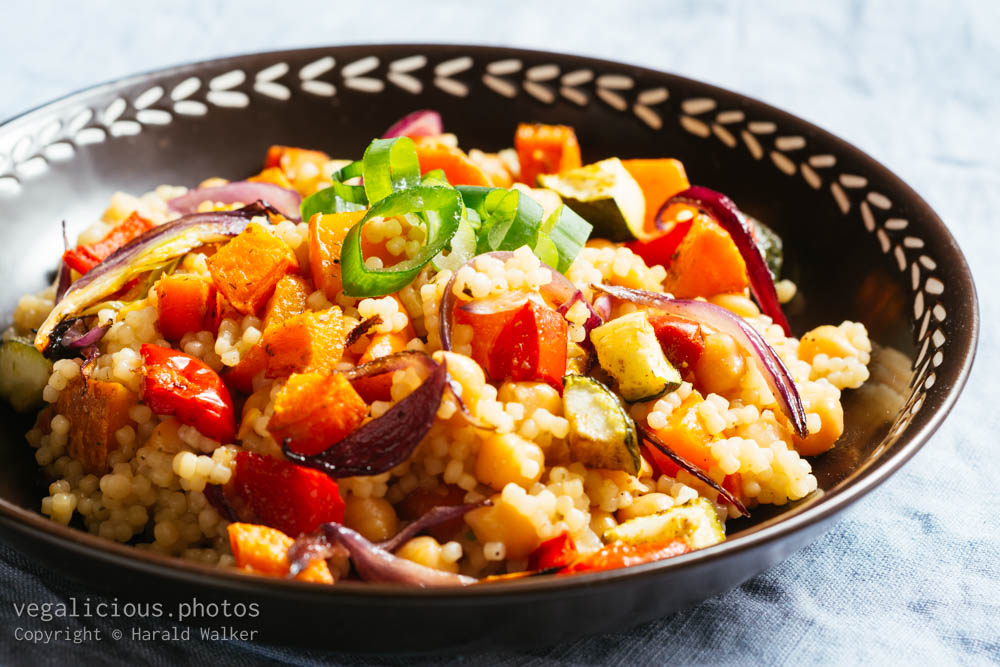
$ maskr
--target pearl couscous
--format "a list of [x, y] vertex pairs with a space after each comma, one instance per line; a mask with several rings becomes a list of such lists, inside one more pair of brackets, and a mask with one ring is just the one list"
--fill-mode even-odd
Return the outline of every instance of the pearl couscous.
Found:
[[[512, 150], [496, 154], [461, 151], [449, 134], [376, 140], [358, 163], [332, 159], [317, 151], [272, 146], [264, 171], [248, 181], [211, 180], [192, 190], [164, 185], [138, 198], [121, 193], [65, 254], [61, 274], [69, 281], [21, 298], [4, 338], [4, 354], [25, 354], [45, 369], [36, 393], [41, 412], [26, 438], [50, 483], [39, 509], [50, 518], [114, 541], [215, 566], [330, 583], [348, 577], [428, 585], [557, 572], [582, 572], [668, 557], [723, 540], [725, 522], [761, 504], [781, 505], [817, 491], [808, 457], [834, 447], [845, 426], [840, 392], [863, 385], [872, 347], [863, 324], [847, 321], [791, 336], [777, 305], [796, 296], [795, 284], [759, 272], [775, 246], [746, 249], [711, 200], [697, 200], [676, 160], [609, 160], [582, 166], [572, 128], [521, 124]], [[296, 539], [325, 545], [311, 561], [299, 562]], [[733, 210], [747, 235], [759, 243], [766, 228]], [[373, 567], [371, 553], [393, 554]]]

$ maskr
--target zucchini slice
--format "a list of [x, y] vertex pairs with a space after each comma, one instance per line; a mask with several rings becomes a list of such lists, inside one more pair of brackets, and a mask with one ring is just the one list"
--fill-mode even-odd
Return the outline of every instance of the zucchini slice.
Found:
[[605, 542], [621, 541], [630, 544], [636, 544], [680, 538], [686, 541], [692, 549], [699, 549], [724, 541], [725, 537], [724, 527], [712, 503], [701, 496], [693, 500], [660, 513], [631, 519], [605, 531], [603, 538]]
[[643, 238], [646, 203], [640, 186], [618, 158], [612, 158], [557, 174], [540, 174], [538, 180], [540, 185], [559, 194], [566, 205], [594, 226], [594, 236], [615, 241], [626, 241]]
[[42, 404], [42, 394], [52, 372], [52, 363], [47, 359], [32, 345], [16, 339], [11, 339], [0, 344], [0, 394], [17, 412], [29, 412]]
[[614, 319], [592, 330], [589, 337], [596, 351], [600, 365], [617, 380], [619, 392], [626, 401], [633, 402], [652, 400], [678, 388], [682, 380], [680, 374], [667, 359], [645, 312], [637, 311]]
[[756, 232], [756, 243], [774, 280], [780, 279], [783, 262], [783, 243], [781, 238], [773, 229], [756, 219], [751, 218]]
[[591, 468], [622, 470], [634, 475], [638, 473], [641, 461], [635, 424], [616, 395], [596, 379], [580, 375], [568, 375], [564, 377], [563, 409], [570, 426], [568, 441], [571, 458]]

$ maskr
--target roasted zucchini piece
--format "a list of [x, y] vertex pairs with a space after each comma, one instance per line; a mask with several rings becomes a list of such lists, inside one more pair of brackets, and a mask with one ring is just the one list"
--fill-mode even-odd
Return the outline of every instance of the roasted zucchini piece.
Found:
[[631, 519], [607, 530], [603, 536], [605, 542], [621, 541], [630, 544], [636, 544], [680, 538], [686, 541], [692, 549], [699, 549], [721, 542], [725, 539], [725, 529], [712, 503], [701, 496], [693, 500], [660, 513]]
[[638, 473], [641, 461], [635, 424], [616, 395], [600, 382], [588, 376], [568, 375], [564, 377], [563, 412], [570, 425], [568, 443], [572, 459], [578, 461], [591, 468], [622, 470], [634, 475]]
[[751, 218], [755, 229], [756, 243], [774, 280], [780, 279], [783, 262], [783, 243], [781, 238], [773, 229], [756, 219]]
[[601, 367], [617, 380], [619, 392], [626, 401], [633, 402], [652, 400], [678, 388], [682, 380], [680, 374], [667, 359], [645, 312], [637, 311], [614, 319], [592, 330], [590, 334], [590, 339], [596, 351]]
[[0, 397], [4, 397], [17, 412], [27, 412], [42, 405], [42, 394], [52, 372], [52, 363], [47, 359], [31, 344], [15, 339], [4, 341], [0, 347]]
[[643, 238], [646, 201], [640, 187], [618, 158], [612, 158], [556, 174], [539, 174], [538, 181], [543, 187], [558, 193], [566, 205], [594, 227], [594, 236], [615, 241], [626, 241]]

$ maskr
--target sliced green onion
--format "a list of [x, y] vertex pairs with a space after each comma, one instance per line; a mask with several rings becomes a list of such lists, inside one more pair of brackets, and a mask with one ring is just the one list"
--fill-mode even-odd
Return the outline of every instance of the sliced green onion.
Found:
[[560, 260], [560, 256], [556, 245], [548, 234], [540, 231], [533, 252], [541, 261], [553, 268], [557, 268]]
[[414, 142], [408, 137], [398, 137], [390, 139], [374, 139], [366, 150], [362, 162], [362, 172], [364, 179], [364, 189], [368, 202], [373, 204], [387, 197], [395, 191], [410, 188], [420, 184], [420, 170]]
[[427, 172], [421, 179], [421, 185], [433, 186], [437, 185], [442, 186], [450, 186], [444, 171], [441, 168]]
[[477, 238], [477, 225], [467, 218], [463, 218], [455, 234], [450, 241], [450, 248], [447, 252], [443, 251], [433, 258], [432, 263], [439, 271], [447, 269], [453, 271], [458, 269], [476, 254]]
[[542, 227], [542, 233], [550, 238], [558, 254], [558, 259], [556, 263], [547, 262], [536, 250], [535, 254], [562, 273], [566, 272], [580, 251], [584, 246], [594, 227], [569, 207], [563, 205], [550, 215]]
[[[459, 192], [453, 188], [436, 186], [412, 186], [389, 194], [374, 204], [363, 219], [349, 230], [342, 247], [341, 266], [344, 294], [356, 297], [383, 296], [395, 292], [409, 284], [426, 264], [443, 250], [456, 233], [462, 221], [463, 202]], [[362, 228], [370, 219], [405, 215], [411, 213], [419, 214], [427, 229], [427, 241], [418, 254], [393, 266], [382, 269], [369, 268], [365, 264], [361, 248]]]

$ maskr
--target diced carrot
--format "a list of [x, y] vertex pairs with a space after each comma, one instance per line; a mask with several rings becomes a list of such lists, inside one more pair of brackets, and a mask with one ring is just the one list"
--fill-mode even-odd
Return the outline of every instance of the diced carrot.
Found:
[[156, 284], [158, 319], [158, 327], [165, 338], [173, 342], [179, 341], [185, 333], [210, 330], [214, 323], [216, 300], [216, 290], [213, 283], [196, 275], [186, 274], [173, 274], [162, 277]]
[[288, 189], [292, 189], [292, 185], [280, 167], [275, 166], [273, 167], [267, 167], [255, 176], [249, 178], [248, 181], [270, 183]]
[[323, 311], [302, 313], [294, 316], [265, 330], [263, 338], [264, 349], [267, 357], [266, 377], [284, 377], [296, 372], [319, 371], [330, 371], [343, 355], [347, 335], [353, 326], [345, 322], [340, 309], [335, 306]]
[[[235, 522], [227, 526], [230, 544], [237, 566], [248, 572], [279, 577], [288, 575], [290, 570], [288, 552], [295, 540], [277, 529], [261, 525]], [[325, 559], [318, 558], [311, 561], [308, 566], [295, 576], [295, 580], [331, 584], [335, 583]]]
[[[705, 401], [697, 391], [692, 391], [669, 415], [666, 426], [654, 430], [655, 434], [673, 451], [681, 457], [705, 471], [709, 470], [714, 461], [710, 448], [711, 436], [702, 425], [698, 415], [698, 406]], [[674, 469], [675, 465], [669, 458], [654, 447], [649, 447], [648, 451], [652, 456], [658, 468], [663, 472]]]
[[520, 180], [532, 187], [536, 186], [538, 174], [558, 173], [582, 166], [579, 146], [573, 127], [562, 125], [528, 124], [523, 123], [518, 126], [515, 136], [515, 143], [520, 165]]
[[482, 169], [468, 158], [464, 151], [456, 147], [444, 143], [433, 137], [426, 137], [415, 140], [417, 155], [420, 165], [421, 175], [438, 169], [443, 170], [448, 181], [452, 185], [492, 186], [492, 183]]
[[154, 226], [152, 222], [142, 217], [136, 212], [132, 212], [127, 218], [111, 230], [99, 241], [89, 244], [81, 244], [72, 249], [66, 251], [63, 256], [64, 261], [73, 269], [82, 274], [86, 273], [121, 247], [127, 244]]
[[730, 235], [708, 216], [700, 215], [694, 218], [690, 229], [677, 249], [664, 284], [664, 289], [679, 298], [706, 297], [721, 293], [741, 292], [748, 286], [749, 282], [745, 263]]
[[567, 349], [567, 323], [562, 315], [551, 309], [529, 300], [517, 312], [496, 339], [496, 344], [490, 354], [489, 375], [493, 380], [511, 379], [517, 381], [541, 380], [562, 391], [562, 378], [566, 371]]
[[309, 292], [309, 288], [305, 279], [300, 276], [292, 274], [287, 274], [278, 281], [267, 306], [263, 324], [265, 328], [281, 322], [292, 316], [300, 314], [306, 310], [306, 303]]
[[661, 159], [630, 159], [622, 160], [622, 164], [638, 183], [644, 195], [646, 206], [646, 218], [643, 229], [651, 235], [656, 232], [656, 214], [664, 203], [671, 197], [691, 187], [683, 165], [679, 160], [667, 158]]
[[334, 300], [342, 288], [340, 261], [342, 244], [349, 230], [364, 217], [366, 211], [326, 214], [316, 213], [308, 222], [310, 267], [313, 282], [317, 288], [322, 289], [330, 300]]
[[251, 223], [245, 230], [219, 249], [216, 253], [207, 259], [208, 268], [219, 291], [241, 314], [257, 314], [268, 300], [282, 276], [299, 268], [294, 251], [283, 241], [256, 223]]
[[341, 373], [332, 374], [311, 372], [307, 373], [294, 373], [274, 397], [274, 413], [269, 420], [268, 429], [276, 442], [288, 442], [291, 449], [305, 455], [317, 454], [340, 441], [360, 425], [367, 413], [368, 406]]
[[138, 401], [138, 396], [120, 383], [89, 379], [85, 385], [81, 376], [77, 376], [61, 391], [57, 403], [57, 413], [69, 418], [71, 426], [68, 437], [67, 450], [71, 457], [81, 462], [88, 473], [101, 475], [107, 472], [107, 460], [109, 453], [118, 448], [118, 441], [115, 435], [118, 430], [131, 423], [128, 410]]

